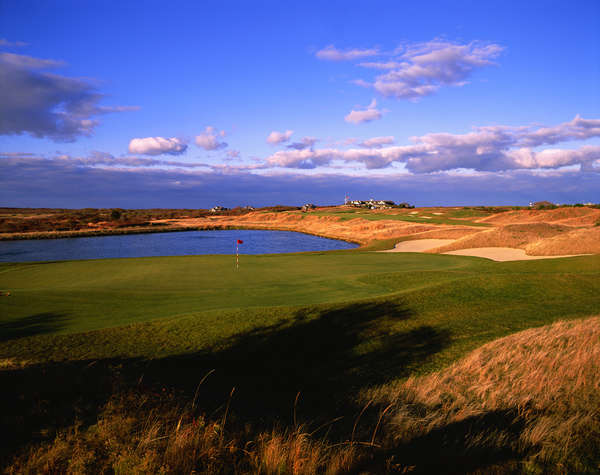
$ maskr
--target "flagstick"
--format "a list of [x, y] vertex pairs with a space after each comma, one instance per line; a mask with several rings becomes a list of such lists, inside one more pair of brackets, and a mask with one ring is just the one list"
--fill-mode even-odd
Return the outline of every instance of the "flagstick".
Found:
[[239, 244], [236, 240], [236, 269], [240, 268], [239, 267]]

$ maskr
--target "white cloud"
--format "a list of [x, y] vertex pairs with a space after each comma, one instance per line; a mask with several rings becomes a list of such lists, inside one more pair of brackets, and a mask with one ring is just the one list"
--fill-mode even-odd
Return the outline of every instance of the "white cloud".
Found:
[[266, 140], [268, 144], [275, 145], [280, 144], [289, 141], [293, 133], [293, 130], [287, 130], [284, 132], [272, 131], [268, 136]]
[[440, 40], [435, 40], [428, 42], [415, 44], [408, 47], [398, 59], [398, 65], [386, 73], [376, 77], [372, 85], [374, 89], [384, 95], [404, 99], [414, 99], [435, 93], [441, 86], [462, 86], [476, 69], [494, 64], [493, 60], [500, 54], [503, 48], [496, 44], [485, 44], [474, 41], [467, 44], [458, 44]]
[[131, 140], [128, 149], [130, 153], [148, 155], [159, 155], [164, 154], [175, 155], [179, 155], [185, 152], [188, 146], [181, 140], [177, 138], [148, 137], [146, 138], [135, 138]]
[[365, 140], [359, 143], [359, 145], [365, 148], [380, 148], [384, 145], [394, 144], [394, 136], [383, 136], [381, 137], [374, 137], [370, 139]]
[[379, 51], [376, 49], [356, 49], [338, 50], [334, 45], [330, 45], [316, 52], [316, 57], [322, 60], [335, 61], [344, 61], [353, 60], [366, 57], [378, 55]]
[[380, 71], [372, 80], [356, 79], [351, 82], [362, 87], [369, 87], [385, 96], [413, 100], [436, 93], [443, 86], [464, 86], [472, 74], [478, 69], [495, 64], [495, 60], [504, 49], [501, 45], [474, 41], [462, 44], [445, 40], [435, 39], [431, 41], [406, 45], [391, 53], [382, 53], [375, 49], [367, 50], [354, 49], [342, 51], [330, 46], [318, 52], [317, 57], [336, 61], [347, 60], [355, 60], [363, 57], [377, 55], [385, 58], [380, 61], [359, 62], [357, 66]]
[[195, 138], [196, 145], [205, 150], [209, 151], [222, 149], [227, 147], [229, 145], [227, 143], [219, 140], [219, 137], [223, 137], [226, 135], [224, 131], [217, 131], [213, 126], [207, 126], [204, 131]]
[[[577, 115], [574, 120], [552, 127], [509, 127], [503, 126], [479, 127], [466, 134], [432, 133], [411, 138], [413, 145], [374, 148], [385, 143], [392, 137], [377, 137], [370, 142], [372, 148], [350, 149], [344, 150], [335, 148], [303, 150], [287, 150], [278, 152], [265, 159], [264, 167], [309, 168], [332, 166], [334, 162], [354, 162], [363, 164], [367, 169], [385, 168], [395, 163], [403, 164], [412, 173], [427, 173], [460, 169], [469, 169], [481, 171], [496, 171], [526, 169], [555, 169], [567, 166], [578, 166], [587, 171], [598, 171], [596, 164], [600, 158], [600, 146], [588, 145], [575, 149], [548, 149], [539, 151], [531, 149], [531, 145], [547, 145], [586, 138], [600, 137], [600, 119], [583, 119]], [[358, 145], [366, 147], [368, 140]]]
[[371, 103], [365, 108], [361, 108], [357, 110], [353, 110], [344, 118], [346, 122], [357, 124], [382, 119], [382, 112], [376, 108], [377, 104], [376, 100], [374, 98]]

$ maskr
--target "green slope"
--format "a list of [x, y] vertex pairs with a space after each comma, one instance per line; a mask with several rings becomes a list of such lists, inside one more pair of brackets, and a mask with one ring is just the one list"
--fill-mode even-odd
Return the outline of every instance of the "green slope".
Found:
[[481, 343], [529, 327], [564, 319], [600, 313], [600, 256], [520, 262], [498, 263], [476, 258], [419, 254], [355, 252], [257, 256], [244, 256], [237, 272], [227, 256], [200, 256], [66, 262], [39, 264], [12, 264], [0, 266], [0, 288], [10, 289], [13, 295], [0, 301], [0, 358], [54, 360], [123, 357], [159, 358], [202, 351], [221, 351], [250, 335], [277, 341], [277, 334], [286, 335], [296, 330], [302, 335], [314, 326], [314, 339], [327, 342], [342, 338], [350, 329], [357, 334], [344, 343], [344, 351], [354, 355], [369, 355], [383, 363], [387, 354], [382, 348], [399, 351], [397, 336], [428, 329], [424, 341], [442, 338], [444, 343], [427, 357], [392, 376], [427, 371], [444, 365]]

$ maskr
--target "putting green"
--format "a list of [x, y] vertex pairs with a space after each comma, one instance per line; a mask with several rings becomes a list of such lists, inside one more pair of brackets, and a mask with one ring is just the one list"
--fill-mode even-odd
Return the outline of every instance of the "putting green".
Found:
[[[486, 264], [458, 257], [406, 254], [393, 256], [374, 253], [339, 252], [278, 255], [242, 256], [240, 268], [236, 270], [231, 256], [194, 256], [76, 261], [24, 264], [4, 264], [0, 266], [0, 289], [10, 290], [11, 296], [0, 300], [0, 321], [5, 322], [43, 313], [62, 315], [63, 325], [56, 332], [67, 333], [92, 330], [184, 314], [216, 309], [301, 305], [354, 300], [390, 293], [390, 281], [376, 279], [377, 274], [397, 273], [401, 287], [405, 290], [453, 278], [461, 278], [463, 270], [476, 268]], [[398, 283], [394, 283], [391, 290], [398, 290]], [[447, 271], [453, 271], [457, 274], [448, 276]]]
[[414, 370], [423, 371], [438, 368], [484, 342], [523, 329], [556, 321], [600, 313], [600, 255], [549, 260], [499, 263], [471, 257], [411, 253], [339, 252], [244, 256], [237, 271], [231, 256], [196, 256], [78, 261], [46, 263], [6, 264], [0, 265], [0, 290], [11, 290], [11, 296], [0, 298], [0, 358], [18, 358], [38, 360], [77, 359], [130, 356], [154, 358], [225, 346], [233, 338], [259, 330], [269, 333], [282, 326], [306, 326], [306, 322], [332, 319], [339, 327], [326, 337], [334, 339], [349, 326], [361, 328], [361, 337], [353, 350], [356, 354], [371, 354], [384, 338], [423, 329], [445, 337], [444, 349]]

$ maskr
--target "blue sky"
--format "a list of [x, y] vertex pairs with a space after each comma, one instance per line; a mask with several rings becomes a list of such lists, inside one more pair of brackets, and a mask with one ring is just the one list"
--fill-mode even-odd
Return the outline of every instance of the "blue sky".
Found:
[[340, 202], [346, 192], [355, 198], [393, 199], [422, 205], [521, 204], [542, 198], [562, 202], [600, 201], [600, 5], [597, 1], [545, 2], [249, 2], [5, 1], [0, 4], [0, 150], [0, 206], [47, 206], [194, 207]]

